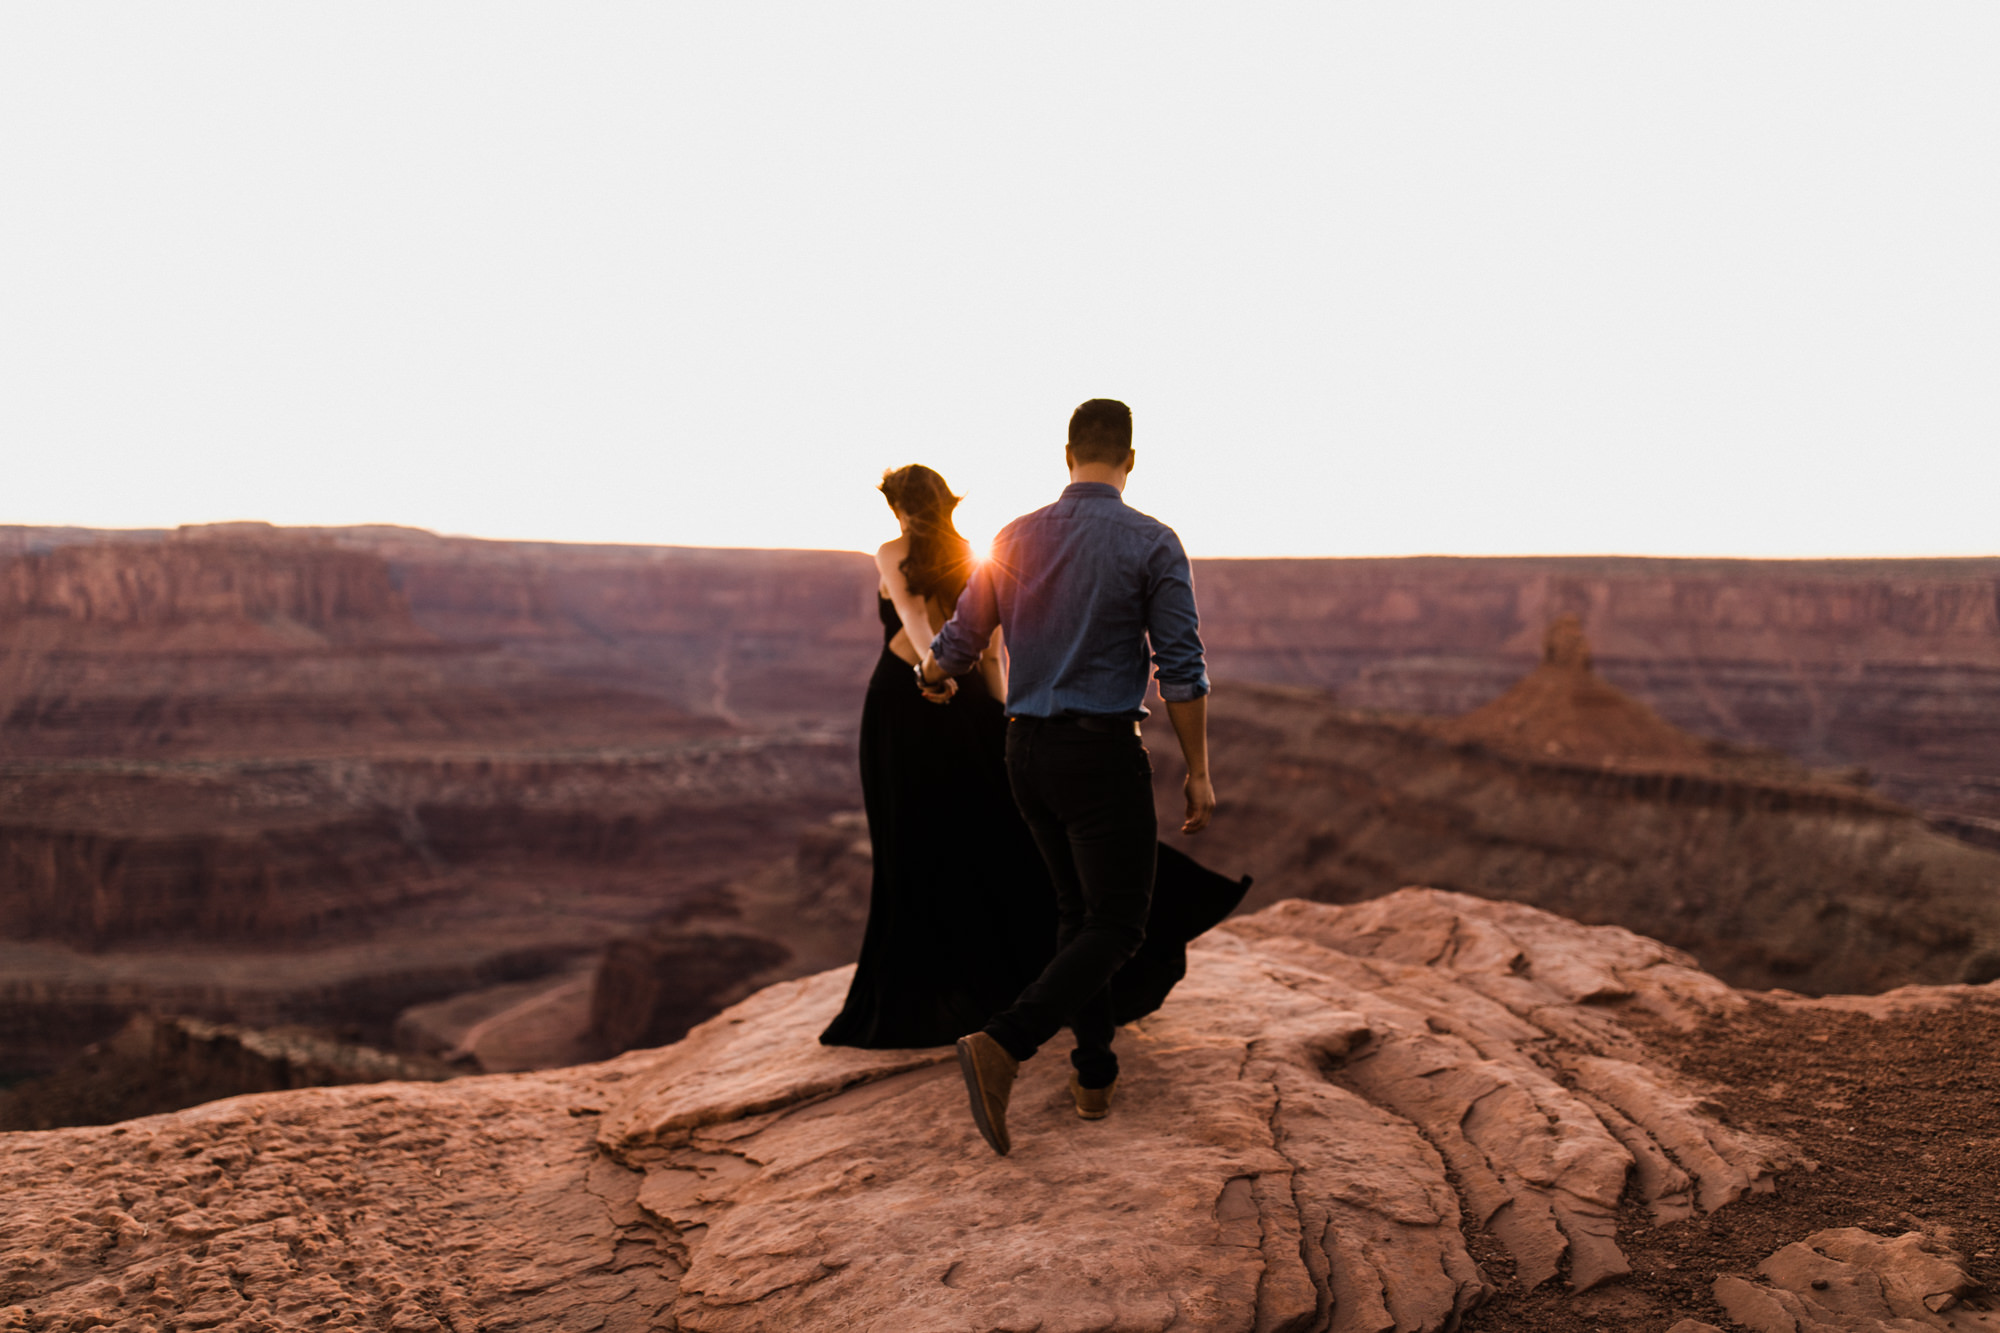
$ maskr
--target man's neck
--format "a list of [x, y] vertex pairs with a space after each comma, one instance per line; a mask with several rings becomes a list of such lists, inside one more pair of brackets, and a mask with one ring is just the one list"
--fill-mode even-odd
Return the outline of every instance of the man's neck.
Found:
[[1074, 464], [1070, 469], [1071, 484], [1087, 482], [1109, 484], [1122, 493], [1130, 476], [1130, 469], [1121, 464], [1093, 463]]

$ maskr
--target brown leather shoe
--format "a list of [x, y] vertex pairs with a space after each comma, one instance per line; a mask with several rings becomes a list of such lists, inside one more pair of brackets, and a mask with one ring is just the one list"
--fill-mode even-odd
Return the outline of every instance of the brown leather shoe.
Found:
[[1101, 1089], [1087, 1089], [1081, 1085], [1077, 1074], [1072, 1072], [1069, 1085], [1078, 1116], [1086, 1120], [1100, 1120], [1108, 1116], [1117, 1083], [1116, 1077], [1112, 1083]]
[[982, 1135], [997, 1154], [1008, 1155], [1011, 1145], [1006, 1124], [1006, 1114], [1011, 1090], [1019, 1069], [1019, 1063], [992, 1037], [982, 1031], [958, 1039], [956, 1048], [974, 1119]]

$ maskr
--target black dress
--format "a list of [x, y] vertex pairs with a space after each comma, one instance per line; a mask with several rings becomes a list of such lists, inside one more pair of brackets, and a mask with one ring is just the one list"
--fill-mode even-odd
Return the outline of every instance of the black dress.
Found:
[[[1013, 802], [1004, 767], [1006, 716], [976, 670], [959, 678], [959, 692], [947, 705], [930, 704], [917, 693], [910, 666], [887, 649], [901, 626], [891, 601], [878, 599], [886, 641], [863, 703], [859, 766], [874, 857], [870, 912], [858, 966], [844, 1008], [819, 1038], [823, 1044], [886, 1049], [945, 1045], [979, 1028], [1035, 978], [1055, 950], [1055, 897], [1048, 872]], [[1251, 881], [1220, 876], [1163, 843], [1146, 943], [1113, 981], [1114, 1017], [1122, 1024], [1152, 1012], [1185, 972], [1185, 945], [1236, 908]]]

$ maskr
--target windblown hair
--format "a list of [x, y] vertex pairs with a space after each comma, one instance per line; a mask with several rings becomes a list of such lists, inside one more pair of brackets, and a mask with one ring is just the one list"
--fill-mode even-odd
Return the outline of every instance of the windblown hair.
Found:
[[970, 544], [956, 529], [951, 518], [961, 497], [953, 496], [941, 475], [924, 465], [912, 464], [886, 472], [879, 487], [889, 504], [908, 517], [909, 553], [899, 566], [912, 593], [922, 598], [938, 600], [950, 613], [970, 576], [973, 563]]
[[1069, 421], [1068, 446], [1078, 462], [1120, 464], [1130, 454], [1133, 430], [1131, 411], [1125, 403], [1110, 399], [1092, 399], [1078, 406]]

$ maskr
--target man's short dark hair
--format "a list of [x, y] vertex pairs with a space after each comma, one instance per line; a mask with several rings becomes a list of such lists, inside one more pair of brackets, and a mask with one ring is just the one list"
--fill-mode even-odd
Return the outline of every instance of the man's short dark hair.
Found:
[[1068, 444], [1076, 462], [1119, 464], [1131, 453], [1132, 419], [1129, 407], [1121, 401], [1109, 399], [1091, 399], [1076, 408], [1069, 422]]

